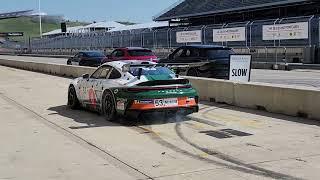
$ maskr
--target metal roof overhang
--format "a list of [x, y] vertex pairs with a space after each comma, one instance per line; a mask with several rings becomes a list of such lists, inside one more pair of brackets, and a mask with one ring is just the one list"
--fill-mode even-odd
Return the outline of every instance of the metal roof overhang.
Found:
[[[161, 15], [153, 20], [158, 21], [168, 21], [173, 19], [177, 19], [190, 18], [207, 16], [215, 14], [222, 14], [227, 13], [233, 11], [245, 11], [253, 9], [264, 9], [268, 7], [281, 6], [285, 6], [294, 5], [298, 3], [311, 3], [314, 1], [306, 0], [288, 0], [286, 1], [278, 2], [262, 4], [236, 8], [224, 9], [225, 10], [209, 11], [200, 13], [188, 14], [173, 16], [165, 17], [161, 17], [162, 15]], [[163, 14], [164, 15], [165, 14], [170, 11], [174, 10], [174, 8]]]

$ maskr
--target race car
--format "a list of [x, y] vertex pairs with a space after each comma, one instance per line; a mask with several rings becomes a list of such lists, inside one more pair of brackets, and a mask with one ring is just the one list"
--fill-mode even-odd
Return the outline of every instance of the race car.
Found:
[[138, 119], [141, 115], [156, 112], [172, 114], [177, 113], [181, 115], [187, 115], [198, 111], [198, 96], [197, 92], [192, 86], [189, 80], [179, 77], [168, 68], [163, 65], [151, 64], [135, 64], [119, 61], [113, 61], [101, 65], [92, 75], [86, 74], [72, 81], [69, 86], [68, 93], [68, 106], [72, 109], [76, 109], [81, 106], [85, 108], [99, 112], [104, 116], [106, 120], [113, 121], [119, 116], [130, 117]]

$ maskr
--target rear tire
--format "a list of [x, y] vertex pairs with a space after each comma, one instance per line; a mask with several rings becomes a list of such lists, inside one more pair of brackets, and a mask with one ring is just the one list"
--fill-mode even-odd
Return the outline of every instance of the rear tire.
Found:
[[198, 77], [199, 75], [198, 71], [196, 69], [192, 68], [193, 69], [189, 69], [187, 73], [187, 77], [188, 76]]
[[102, 100], [102, 114], [108, 122], [109, 121], [115, 121], [116, 117], [116, 113], [115, 104], [114, 100], [113, 95], [110, 91], [106, 91], [103, 96]]
[[70, 107], [72, 109], [78, 109], [80, 106], [79, 100], [78, 100], [74, 86], [70, 86], [68, 92], [68, 104], [67, 102], [68, 107]]

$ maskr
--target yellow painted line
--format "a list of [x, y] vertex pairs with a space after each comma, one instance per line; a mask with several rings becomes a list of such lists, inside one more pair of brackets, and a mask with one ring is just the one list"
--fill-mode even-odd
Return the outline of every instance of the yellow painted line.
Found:
[[213, 119], [217, 121], [222, 121], [226, 123], [235, 123], [248, 127], [254, 128], [258, 128], [262, 126], [262, 123], [252, 119], [245, 117], [241, 117], [236, 115], [224, 113], [221, 113], [221, 111], [219, 112], [209, 112], [205, 114], [201, 114], [204, 118], [211, 119]]
[[200, 154], [197, 155], [204, 158], [205, 158], [209, 156], [210, 155], [204, 152]]

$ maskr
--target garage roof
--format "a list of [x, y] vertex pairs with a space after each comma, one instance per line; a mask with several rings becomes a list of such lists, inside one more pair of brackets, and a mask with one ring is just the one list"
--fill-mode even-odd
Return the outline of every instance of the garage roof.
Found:
[[240, 11], [252, 9], [256, 9], [269, 7], [276, 6], [281, 6], [299, 3], [310, 2], [313, 0], [185, 0], [180, 3], [174, 7], [158, 16], [153, 19], [156, 21], [166, 21], [174, 19], [185, 18], [204, 16], [235, 11]]

